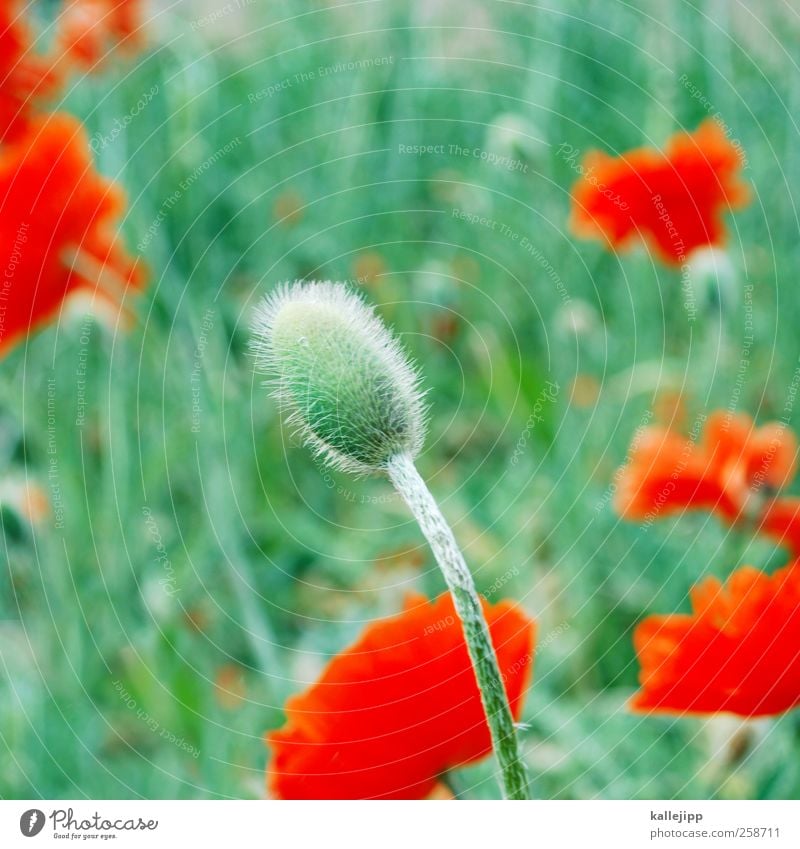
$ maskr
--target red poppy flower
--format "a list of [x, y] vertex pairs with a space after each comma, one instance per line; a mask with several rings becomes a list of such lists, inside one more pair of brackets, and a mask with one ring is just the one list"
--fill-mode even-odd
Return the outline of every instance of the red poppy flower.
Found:
[[44, 323], [56, 317], [66, 297], [75, 292], [84, 291], [121, 303], [128, 286], [140, 287], [144, 281], [143, 271], [125, 250], [117, 234], [115, 221], [125, 210], [125, 196], [118, 186], [95, 173], [90, 154], [88, 137], [80, 122], [67, 114], [59, 113], [38, 119], [25, 139], [0, 151], [0, 238], [6, 258], [0, 282], [0, 354]]
[[132, 53], [143, 45], [144, 12], [141, 0], [68, 0], [60, 17], [59, 40], [62, 51], [79, 67], [90, 70], [102, 62], [116, 47]]
[[655, 426], [642, 429], [631, 446], [629, 463], [618, 472], [615, 508], [626, 519], [643, 521], [692, 509], [715, 511], [733, 523], [750, 510], [750, 499], [763, 488], [780, 489], [794, 476], [797, 465], [797, 440], [793, 433], [777, 422], [755, 427], [751, 418], [745, 414], [736, 415], [717, 410], [709, 416], [701, 440], [697, 443], [665, 427]]
[[742, 152], [727, 139], [722, 128], [714, 120], [705, 120], [694, 133], [680, 132], [669, 139], [663, 152], [649, 147], [634, 149], [616, 157], [597, 151], [587, 154], [580, 166], [582, 177], [573, 187], [571, 225], [574, 232], [581, 237], [605, 239], [612, 248], [625, 248], [639, 235], [649, 242], [665, 262], [680, 265], [693, 250], [702, 246], [724, 244], [726, 234], [721, 215], [725, 210], [741, 207], [750, 198], [747, 186], [737, 177], [742, 165]]
[[22, 4], [17, 0], [7, 0], [0, 7], [0, 141], [8, 142], [20, 137], [28, 128], [28, 123], [33, 113], [33, 107], [39, 99], [53, 96], [63, 80], [57, 63], [51, 57], [38, 54], [33, 49], [34, 37], [22, 12]]
[[642, 688], [630, 704], [635, 710], [709, 714], [724, 712], [749, 717], [779, 714], [800, 705], [800, 566], [792, 565], [769, 576], [751, 567], [745, 567], [733, 573], [724, 587], [716, 578], [708, 578], [691, 591], [693, 614], [648, 617], [635, 629], [634, 643], [641, 665], [640, 681]]
[[[268, 774], [268, 786], [273, 796], [288, 799], [424, 798], [430, 794], [442, 773], [482, 758], [491, 752], [491, 741], [461, 627], [448, 593], [431, 602], [421, 597], [410, 598], [402, 614], [369, 625], [359, 640], [331, 661], [316, 684], [286, 703], [286, 726], [265, 737], [273, 755]], [[509, 602], [490, 605], [483, 605], [514, 717], [518, 718], [532, 665], [535, 624]]]
[[800, 498], [794, 497], [782, 497], [771, 500], [766, 504], [760, 517], [757, 521], [757, 530], [790, 552], [794, 558], [800, 558]]

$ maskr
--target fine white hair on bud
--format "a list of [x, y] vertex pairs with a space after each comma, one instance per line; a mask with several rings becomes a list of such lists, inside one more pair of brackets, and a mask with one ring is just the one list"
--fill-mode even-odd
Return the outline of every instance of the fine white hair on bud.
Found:
[[386, 471], [389, 461], [402, 454], [414, 458], [422, 448], [425, 430], [425, 411], [418, 373], [390, 331], [363, 300], [345, 284], [329, 282], [298, 282], [281, 286], [263, 300], [254, 313], [252, 349], [258, 370], [268, 375], [276, 397], [289, 415], [288, 422], [297, 427], [311, 447], [332, 467], [358, 474]]

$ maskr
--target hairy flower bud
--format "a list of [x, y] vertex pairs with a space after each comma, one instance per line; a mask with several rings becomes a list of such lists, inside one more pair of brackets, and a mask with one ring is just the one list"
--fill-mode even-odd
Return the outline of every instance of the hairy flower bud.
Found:
[[690, 291], [693, 297], [697, 300], [699, 307], [713, 312], [720, 309], [729, 312], [736, 312], [742, 287], [737, 280], [736, 272], [728, 254], [724, 249], [710, 246], [699, 248], [691, 253], [685, 266], [686, 280], [684, 292]]
[[258, 306], [253, 325], [253, 348], [258, 369], [274, 378], [275, 394], [312, 447], [334, 468], [357, 473], [383, 472], [392, 458], [402, 454], [416, 457], [424, 441], [424, 408], [418, 374], [393, 336], [371, 308], [344, 284], [327, 282], [299, 283], [283, 285]]

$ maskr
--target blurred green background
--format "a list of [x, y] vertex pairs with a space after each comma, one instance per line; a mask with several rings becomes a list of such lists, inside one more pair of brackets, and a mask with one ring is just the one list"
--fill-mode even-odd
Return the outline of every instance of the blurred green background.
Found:
[[[798, 360], [798, 237], [800, 73], [796, 64], [800, 17], [797, 4], [556, 0], [549, 4], [476, 0], [373, 0], [351, 3], [199, 0], [153, 6], [150, 53], [75, 82], [62, 105], [86, 121], [102, 172], [124, 184], [131, 203], [123, 227], [129, 246], [144, 255], [153, 275], [129, 332], [94, 322], [78, 309], [4, 360], [0, 442], [6, 479], [41, 487], [51, 511], [32, 524], [8, 497], [2, 511], [4, 573], [0, 593], [0, 797], [263, 797], [266, 730], [281, 725], [284, 699], [316, 678], [328, 657], [348, 644], [372, 618], [397, 612], [407, 590], [440, 593], [443, 583], [416, 527], [384, 480], [354, 480], [321, 468], [284, 428], [253, 370], [247, 347], [251, 309], [277, 282], [295, 278], [348, 280], [363, 289], [421, 365], [431, 404], [430, 435], [419, 466], [451, 522], [483, 592], [517, 599], [540, 623], [535, 678], [524, 711], [523, 739], [535, 796], [551, 798], [797, 798], [800, 792], [800, 717], [750, 723], [633, 716], [625, 708], [638, 676], [630, 632], [644, 614], [687, 610], [687, 590], [704, 574], [726, 575], [744, 560], [774, 568], [783, 555], [699, 514], [642, 528], [619, 521], [610, 505], [614, 476], [636, 427], [685, 407], [687, 424], [717, 406], [750, 412], [760, 421], [781, 417]], [[754, 200], [729, 223], [733, 277], [720, 299], [696, 287], [697, 316], [690, 320], [679, 272], [661, 267], [641, 248], [619, 257], [571, 236], [566, 226], [575, 168], [558, 148], [621, 150], [663, 140], [717, 112], [744, 149]], [[496, 797], [498, 790], [488, 761], [455, 777], [465, 797]]]

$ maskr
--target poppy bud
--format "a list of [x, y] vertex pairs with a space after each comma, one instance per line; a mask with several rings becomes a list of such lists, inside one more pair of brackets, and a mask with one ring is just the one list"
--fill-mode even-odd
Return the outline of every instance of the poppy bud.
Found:
[[344, 284], [328, 282], [298, 283], [282, 286], [257, 308], [253, 325], [253, 349], [258, 369], [274, 378], [275, 394], [310, 445], [331, 467], [360, 474], [384, 471], [392, 458], [402, 454], [414, 458], [420, 451], [425, 435], [424, 409], [418, 374], [393, 336], [369, 306]]
[[724, 312], [734, 310], [738, 304], [741, 287], [737, 282], [735, 270], [726, 251], [715, 247], [703, 247], [692, 252], [688, 261], [688, 281], [693, 294], [702, 309], [710, 310], [720, 310]]

